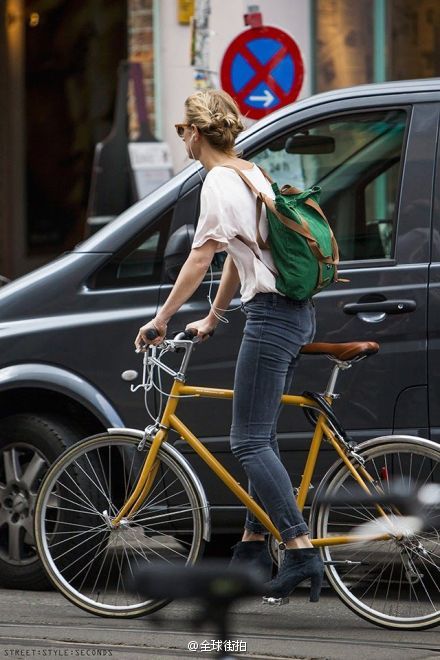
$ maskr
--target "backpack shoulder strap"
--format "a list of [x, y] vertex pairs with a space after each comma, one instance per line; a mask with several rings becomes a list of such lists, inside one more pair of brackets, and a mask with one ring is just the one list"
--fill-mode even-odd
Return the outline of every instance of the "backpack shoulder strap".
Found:
[[[226, 164], [221, 166], [231, 169], [236, 172], [241, 179], [256, 196], [256, 229], [257, 243], [260, 248], [269, 249], [269, 245], [267, 241], [264, 241], [261, 235], [259, 227], [261, 218], [262, 208], [263, 202], [266, 202], [266, 195], [257, 189], [254, 185], [245, 175], [242, 170], [232, 165]], [[264, 171], [262, 169], [262, 172], [267, 179], [271, 181]]]
[[252, 248], [248, 243], [242, 236], [238, 235], [237, 234], [236, 238], [245, 245], [250, 250], [257, 260], [261, 262], [269, 271], [276, 278], [278, 275], [277, 271], [276, 271], [269, 267], [267, 263], [257, 254], [256, 254]]
[[242, 170], [232, 165], [226, 164], [220, 166], [231, 169], [237, 173], [238, 175], [251, 190], [258, 196], [260, 195], [260, 192], [254, 185], [245, 175]]
[[271, 184], [273, 183], [273, 179], [269, 176], [266, 170], [261, 166], [257, 164], [258, 169], [259, 169], [268, 182]]

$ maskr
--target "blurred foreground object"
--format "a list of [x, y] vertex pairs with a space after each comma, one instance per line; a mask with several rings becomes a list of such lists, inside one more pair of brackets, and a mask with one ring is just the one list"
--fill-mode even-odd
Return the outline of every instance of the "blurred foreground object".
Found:
[[[153, 564], [147, 569], [137, 570], [129, 580], [130, 590], [145, 598], [194, 599], [201, 600], [202, 610], [192, 622], [198, 627], [206, 623], [212, 623], [217, 627], [218, 635], [218, 640], [230, 640], [230, 634], [228, 630], [230, 609], [234, 602], [240, 599], [256, 595], [261, 596], [263, 592], [263, 583], [255, 577], [254, 572], [227, 566], [227, 562], [214, 560], [204, 562], [194, 565], [165, 565]], [[217, 657], [225, 659], [234, 657], [222, 649]]]
[[355, 503], [361, 507], [374, 504], [388, 506], [386, 515], [380, 516], [361, 525], [354, 529], [354, 534], [369, 536], [383, 533], [407, 535], [412, 534], [431, 528], [440, 529], [440, 486], [434, 483], [428, 483], [418, 489], [407, 483], [391, 481], [387, 492], [367, 494], [359, 488], [346, 489], [344, 493], [333, 496], [324, 494], [320, 501], [325, 504], [338, 505], [351, 504]]

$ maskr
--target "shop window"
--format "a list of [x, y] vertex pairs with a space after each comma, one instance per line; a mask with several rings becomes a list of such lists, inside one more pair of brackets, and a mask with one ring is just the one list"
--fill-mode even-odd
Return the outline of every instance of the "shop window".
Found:
[[319, 92], [373, 82], [378, 75], [380, 80], [403, 80], [440, 76], [439, 42], [440, 4], [437, 0], [388, 0], [378, 3], [368, 0], [314, 0], [315, 59], [314, 64], [314, 91]]
[[315, 35], [316, 39], [315, 74], [315, 91], [319, 92], [373, 82], [373, 59], [374, 9], [375, 3], [369, 0], [315, 0]]
[[[48, 258], [72, 247], [83, 239], [95, 144], [107, 136], [112, 128], [118, 64], [127, 55], [127, 8], [124, 2], [103, 3], [98, 0], [83, 2], [25, 0], [22, 11], [25, 16], [35, 15], [34, 21], [27, 20], [25, 30], [25, 110], [26, 132], [26, 243], [28, 256]], [[113, 176], [122, 176], [116, 163]]]
[[388, 79], [395, 80], [435, 77], [440, 75], [440, 3], [436, 0], [388, 0], [387, 5], [388, 16], [387, 14]]

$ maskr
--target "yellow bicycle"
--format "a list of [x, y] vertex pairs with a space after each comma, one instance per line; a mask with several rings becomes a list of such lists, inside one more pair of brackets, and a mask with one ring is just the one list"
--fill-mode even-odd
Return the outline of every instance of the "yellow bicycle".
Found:
[[[266, 513], [176, 415], [178, 405], [186, 396], [232, 399], [233, 390], [186, 385], [186, 374], [195, 342], [183, 333], [155, 348], [150, 348], [144, 355], [142, 383], [138, 387], [151, 388], [153, 369], [164, 371], [174, 380], [161, 418], [144, 430], [117, 427], [86, 439], [65, 451], [48, 470], [41, 484], [35, 508], [34, 524], [37, 550], [50, 580], [72, 603], [95, 615], [122, 618], [150, 614], [170, 601], [145, 599], [129, 590], [126, 582], [136, 570], [155, 562], [192, 564], [202, 556], [204, 542], [210, 539], [210, 510], [204, 489], [192, 466], [167, 438], [171, 429], [178, 434], [243, 504], [254, 513], [271, 535], [270, 547], [276, 563], [281, 544], [280, 534]], [[347, 606], [365, 620], [391, 629], [424, 629], [440, 624], [440, 541], [435, 504], [431, 505], [429, 528], [410, 525], [394, 503], [382, 503], [395, 486], [419, 488], [440, 482], [440, 450], [434, 442], [412, 436], [382, 436], [356, 445], [346, 435], [331, 406], [339, 373], [378, 351], [379, 346], [371, 341], [334, 344], [309, 344], [301, 350], [306, 355], [324, 354], [334, 362], [324, 394], [283, 395], [283, 404], [302, 407], [315, 427], [297, 496], [298, 507], [303, 510], [323, 440], [327, 441], [337, 454], [335, 463], [326, 473], [312, 502], [309, 519], [313, 545], [321, 548], [328, 582]], [[183, 352], [180, 367], [176, 370], [166, 364], [167, 353]], [[371, 501], [356, 497], [355, 492], [371, 495]]]

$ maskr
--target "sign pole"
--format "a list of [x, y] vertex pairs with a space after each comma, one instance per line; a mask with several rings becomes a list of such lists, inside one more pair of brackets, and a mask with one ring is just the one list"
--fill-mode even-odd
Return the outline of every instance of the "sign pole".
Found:
[[192, 17], [191, 24], [191, 65], [194, 69], [195, 89], [205, 89], [213, 87], [210, 74], [212, 73], [209, 68], [209, 40], [210, 36], [209, 25], [209, 16], [211, 11], [210, 0], [196, 0], [196, 7], [195, 16]]

